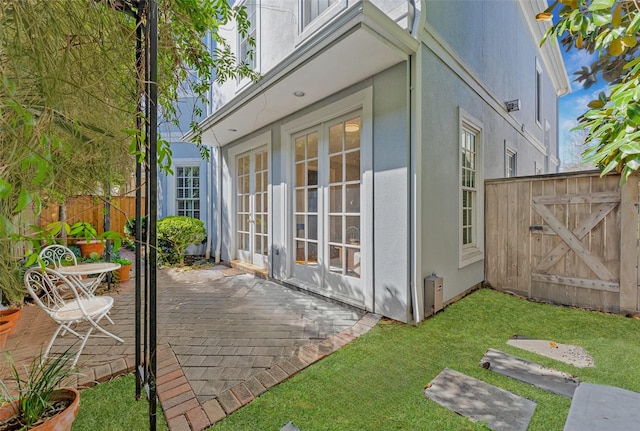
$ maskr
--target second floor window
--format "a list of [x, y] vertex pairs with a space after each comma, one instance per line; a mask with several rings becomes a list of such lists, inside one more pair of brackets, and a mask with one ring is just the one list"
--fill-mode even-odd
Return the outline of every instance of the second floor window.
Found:
[[301, 0], [302, 20], [302, 30], [323, 12], [332, 5], [338, 1], [336, 0]]
[[517, 154], [513, 151], [508, 149], [506, 153], [505, 174], [506, 177], [515, 177], [517, 174]]
[[256, 68], [256, 62], [255, 47], [251, 45], [250, 40], [254, 40], [256, 47], [257, 45], [257, 0], [252, 0], [244, 4], [248, 20], [250, 24], [247, 33], [244, 37], [239, 34], [238, 36], [239, 40], [238, 55], [238, 61], [242, 63], [246, 63], [250, 69], [255, 70]]
[[200, 179], [199, 166], [185, 166], [176, 168], [176, 214], [180, 216], [186, 216], [198, 219], [200, 218]]

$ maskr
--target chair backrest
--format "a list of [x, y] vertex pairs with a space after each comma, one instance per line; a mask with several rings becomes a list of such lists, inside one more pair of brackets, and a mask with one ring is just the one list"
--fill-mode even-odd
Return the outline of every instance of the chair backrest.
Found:
[[64, 245], [55, 244], [44, 247], [39, 254], [39, 258], [45, 262], [45, 266], [52, 266], [57, 269], [65, 264], [77, 265], [77, 261], [76, 257], [72, 251]]
[[54, 313], [61, 308], [68, 302], [65, 299], [73, 298], [78, 299], [78, 293], [75, 287], [66, 277], [54, 270], [49, 268], [42, 269], [39, 267], [33, 267], [26, 271], [24, 277], [25, 286], [27, 291], [34, 301], [50, 315]]

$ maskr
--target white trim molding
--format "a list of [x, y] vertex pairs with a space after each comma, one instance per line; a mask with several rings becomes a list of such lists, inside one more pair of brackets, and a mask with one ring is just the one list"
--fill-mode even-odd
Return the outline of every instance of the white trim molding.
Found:
[[[459, 131], [458, 135], [459, 139], [457, 143], [458, 149], [458, 216], [458, 229], [459, 233], [458, 250], [458, 267], [461, 268], [484, 259], [484, 195], [483, 154], [483, 136], [484, 126], [480, 121], [469, 114], [463, 109], [459, 107], [458, 110], [459, 115], [458, 122]], [[466, 245], [463, 244], [463, 188], [461, 180], [463, 174], [462, 145], [461, 139], [463, 130], [473, 133], [475, 137], [475, 168], [474, 185], [473, 190], [475, 194], [472, 205], [472, 219], [471, 223], [473, 240], [472, 244]]]

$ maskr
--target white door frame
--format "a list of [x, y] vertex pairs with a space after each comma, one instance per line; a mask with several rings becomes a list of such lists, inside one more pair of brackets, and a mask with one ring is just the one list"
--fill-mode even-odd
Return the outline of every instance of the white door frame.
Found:
[[[272, 246], [273, 218], [272, 214], [273, 210], [272, 175], [272, 165], [271, 161], [272, 149], [271, 132], [267, 131], [246, 141], [234, 146], [229, 149], [225, 162], [228, 174], [228, 178], [226, 182], [225, 193], [227, 197], [229, 218], [229, 259], [233, 260], [237, 259], [237, 228], [236, 187], [235, 183], [237, 174], [236, 158], [240, 155], [266, 145], [268, 156], [268, 193], [269, 197], [268, 222], [268, 248], [271, 252]], [[271, 253], [269, 252], [267, 268], [270, 274], [272, 260]]]
[[[362, 271], [360, 280], [362, 284], [364, 299], [363, 304], [353, 304], [373, 311], [374, 296], [373, 283], [373, 143], [373, 121], [372, 108], [373, 90], [371, 86], [343, 98], [281, 126], [282, 151], [281, 156], [282, 175], [284, 180], [283, 195], [281, 208], [280, 227], [285, 236], [283, 244], [290, 250], [287, 259], [283, 259], [281, 271], [285, 280], [290, 278], [292, 273], [294, 253], [292, 236], [294, 220], [292, 216], [293, 212], [293, 189], [292, 185], [294, 180], [293, 135], [304, 130], [317, 126], [355, 111], [360, 110], [362, 123], [361, 134], [361, 168], [362, 172], [361, 197], [361, 247]], [[303, 283], [303, 287], [324, 295], [328, 293], [311, 284]], [[348, 298], [335, 298], [348, 302]]]

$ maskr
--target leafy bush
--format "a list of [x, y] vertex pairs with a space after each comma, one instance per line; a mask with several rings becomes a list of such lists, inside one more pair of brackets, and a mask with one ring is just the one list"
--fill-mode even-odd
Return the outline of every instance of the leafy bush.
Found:
[[158, 244], [160, 251], [160, 256], [163, 261], [172, 264], [177, 263], [184, 265], [184, 256], [186, 248], [191, 244], [199, 244], [205, 239], [206, 231], [204, 227], [204, 223], [200, 220], [185, 216], [168, 216], [159, 221], [157, 225]]
[[[123, 230], [125, 234], [131, 237], [135, 237], [135, 230], [136, 218], [132, 217], [126, 220], [124, 225]], [[146, 217], [142, 216], [141, 220], [142, 220], [141, 226], [142, 234], [143, 239], [146, 234]]]

